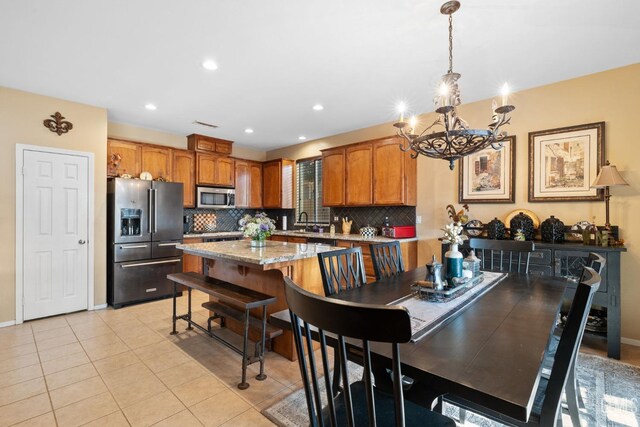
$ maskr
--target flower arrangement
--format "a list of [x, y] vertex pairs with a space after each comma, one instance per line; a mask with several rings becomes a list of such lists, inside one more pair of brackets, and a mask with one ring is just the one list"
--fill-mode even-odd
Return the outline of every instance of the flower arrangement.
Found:
[[268, 217], [266, 213], [260, 212], [253, 217], [247, 214], [239, 221], [240, 230], [244, 232], [244, 237], [250, 237], [252, 240], [263, 241], [270, 236], [275, 229], [274, 221]]
[[463, 227], [461, 222], [452, 222], [440, 230], [444, 231], [443, 242], [455, 245], [459, 245], [469, 238], [465, 235], [462, 235]]

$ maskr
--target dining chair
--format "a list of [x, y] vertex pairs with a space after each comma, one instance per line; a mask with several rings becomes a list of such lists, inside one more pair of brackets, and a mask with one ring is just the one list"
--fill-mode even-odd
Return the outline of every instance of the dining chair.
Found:
[[[476, 250], [476, 254], [481, 260], [481, 267], [483, 270], [496, 271], [506, 271], [511, 272], [516, 271], [520, 273], [528, 274], [529, 267], [530, 253], [534, 251], [535, 247], [534, 243], [530, 241], [497, 240], [473, 238], [469, 242], [470, 248]], [[524, 262], [524, 269], [522, 268]]]
[[366, 284], [366, 276], [361, 247], [357, 247], [320, 253], [318, 255], [325, 296], [330, 296], [345, 290], [359, 287]]
[[[601, 282], [601, 277], [594, 269], [585, 266], [574, 296], [568, 316], [554, 356], [550, 375], [546, 378], [541, 376], [528, 422], [522, 422], [455, 395], [444, 395], [442, 400], [502, 423], [515, 426], [551, 426], [562, 425], [560, 408], [561, 408], [562, 393], [567, 383], [576, 360], [593, 297]], [[439, 403], [438, 408], [443, 408]]]
[[393, 242], [375, 243], [369, 245], [376, 280], [380, 280], [384, 277], [389, 277], [405, 270], [399, 241], [391, 241]]
[[[580, 391], [579, 383], [577, 379], [574, 361], [570, 368], [569, 374], [565, 388], [565, 396], [567, 403], [567, 409], [574, 426], [580, 426], [579, 408], [584, 407], [584, 403]], [[551, 336], [548, 348], [543, 361], [543, 376], [548, 378], [548, 373], [553, 368], [554, 356], [557, 350], [561, 335], [563, 329], [557, 328]], [[588, 257], [585, 265], [595, 270], [601, 277], [606, 263], [606, 259], [598, 254], [591, 252]]]
[[[328, 297], [346, 290], [356, 288], [366, 284], [366, 274], [363, 259], [361, 247], [350, 248], [327, 252], [319, 253], [318, 257], [325, 296]], [[339, 360], [335, 357], [334, 362], [334, 377], [332, 389], [336, 396], [340, 390], [340, 385], [341, 369], [339, 364]]]
[[[309, 418], [311, 426], [365, 426], [455, 426], [455, 422], [450, 418], [405, 400], [400, 382], [401, 371], [400, 344], [411, 340], [411, 323], [408, 311], [405, 307], [352, 303], [333, 299], [314, 294], [299, 287], [289, 278], [285, 277], [285, 295], [289, 308], [295, 346], [304, 388]], [[372, 382], [370, 345], [371, 341], [390, 344], [391, 349], [393, 370], [395, 378], [393, 393], [388, 394], [375, 387]], [[350, 344], [361, 344], [364, 369], [363, 380], [349, 384], [346, 342], [348, 338]], [[342, 391], [335, 397], [331, 392], [327, 344], [327, 338], [336, 341], [337, 350], [334, 356], [339, 362], [344, 375]], [[319, 342], [320, 360], [316, 360], [311, 333]], [[328, 405], [322, 406], [322, 381]], [[319, 378], [318, 367], [322, 367], [323, 373]]]

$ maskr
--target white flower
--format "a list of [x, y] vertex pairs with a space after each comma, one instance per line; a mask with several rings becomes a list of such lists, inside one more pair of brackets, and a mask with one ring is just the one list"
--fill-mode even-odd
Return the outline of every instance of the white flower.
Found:
[[452, 222], [444, 227], [441, 231], [444, 231], [443, 242], [451, 244], [461, 244], [469, 238], [465, 235], [462, 235], [463, 228], [460, 222]]

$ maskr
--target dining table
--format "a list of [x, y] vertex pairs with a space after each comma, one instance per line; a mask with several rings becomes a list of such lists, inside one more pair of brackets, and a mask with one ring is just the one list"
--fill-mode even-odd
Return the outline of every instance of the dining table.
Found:
[[[544, 276], [509, 273], [496, 284], [475, 297], [461, 308], [454, 310], [447, 316], [438, 317], [437, 323], [417, 340], [402, 344], [400, 348], [402, 374], [414, 379], [414, 385], [404, 394], [411, 400], [419, 399], [421, 404], [428, 405], [433, 399], [446, 394], [453, 394], [520, 421], [526, 422], [531, 412], [542, 371], [542, 364], [551, 335], [555, 329], [566, 288], [566, 279]], [[422, 267], [344, 291], [330, 298], [359, 303], [388, 305], [393, 304], [403, 305], [402, 301], [414, 294], [414, 283], [426, 280], [427, 267]], [[372, 359], [377, 363], [390, 363], [392, 355], [389, 346], [381, 343], [371, 343]], [[280, 327], [291, 328], [289, 314], [286, 310], [272, 315], [270, 321]], [[346, 345], [351, 360], [358, 360], [359, 344], [350, 340]]]

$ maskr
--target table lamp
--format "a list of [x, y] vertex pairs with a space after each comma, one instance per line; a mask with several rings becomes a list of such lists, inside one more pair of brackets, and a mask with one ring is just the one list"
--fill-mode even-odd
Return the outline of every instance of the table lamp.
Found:
[[606, 209], [606, 217], [605, 228], [609, 230], [610, 229], [609, 214], [609, 203], [611, 195], [609, 188], [612, 186], [616, 186], [629, 185], [621, 176], [614, 165], [611, 165], [608, 159], [605, 164], [601, 169], [597, 177], [591, 187], [594, 188], [604, 188], [604, 194]]

